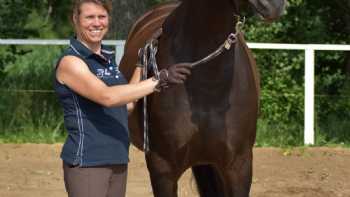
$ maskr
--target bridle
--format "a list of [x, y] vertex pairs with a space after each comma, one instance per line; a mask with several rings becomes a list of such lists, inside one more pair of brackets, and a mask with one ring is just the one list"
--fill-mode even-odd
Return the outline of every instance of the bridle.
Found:
[[237, 42], [238, 33], [239, 35], [245, 23], [245, 17], [241, 22], [240, 17], [241, 16], [235, 15], [236, 19], [237, 17], [237, 21], [235, 24], [235, 32], [229, 34], [224, 42], [214, 51], [205, 57], [201, 59], [190, 64], [192, 68], [201, 64], [203, 64], [210, 61], [215, 58], [221, 54], [226, 50], [229, 51], [232, 45], [233, 44]]
[[[160, 29], [152, 35], [151, 39], [148, 40], [143, 48], [140, 48], [138, 52], [138, 60], [137, 65], [142, 66], [142, 80], [146, 80], [148, 76], [148, 72], [152, 71], [155, 78], [159, 81], [159, 71], [156, 59], [156, 55], [158, 50], [158, 40], [162, 33], [162, 29]], [[229, 51], [232, 45], [237, 42], [238, 36], [242, 31], [241, 31], [245, 23], [245, 16], [241, 21], [241, 17], [237, 15], [233, 15], [236, 19], [234, 24], [235, 26], [235, 32], [230, 33], [225, 40], [218, 48], [208, 55], [198, 60], [187, 64], [190, 64], [192, 68], [210, 61], [222, 54], [225, 51]], [[147, 97], [143, 97], [143, 115], [144, 141], [143, 148], [146, 154], [149, 152], [149, 131], [148, 124], [147, 101]]]

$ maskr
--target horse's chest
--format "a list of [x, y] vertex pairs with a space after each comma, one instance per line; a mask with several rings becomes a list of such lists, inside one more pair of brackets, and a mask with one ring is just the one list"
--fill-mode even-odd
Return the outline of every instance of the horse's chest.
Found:
[[193, 123], [197, 126], [198, 130], [199, 133], [207, 135], [213, 135], [212, 137], [216, 138], [225, 133], [227, 127], [225, 119], [225, 112], [212, 112], [194, 111], [192, 114], [192, 119]]
[[208, 128], [208, 130], [222, 128], [224, 125], [223, 119], [230, 108], [230, 87], [226, 85], [221, 86], [217, 86], [214, 88], [210, 88], [207, 86], [203, 86], [190, 92], [188, 97], [189, 99], [190, 108], [192, 116], [192, 121], [196, 124], [202, 128]]

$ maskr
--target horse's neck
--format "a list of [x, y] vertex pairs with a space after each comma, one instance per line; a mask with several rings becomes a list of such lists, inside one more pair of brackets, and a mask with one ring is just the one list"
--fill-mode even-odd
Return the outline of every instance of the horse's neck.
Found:
[[234, 9], [229, 0], [221, 0], [220, 3], [210, 0], [201, 0], [201, 4], [192, 0], [188, 0], [183, 2], [167, 22], [166, 26], [169, 28], [167, 33], [173, 38], [171, 45], [173, 45], [174, 52], [177, 53], [176, 50], [184, 52], [184, 49], [189, 54], [188, 58], [192, 57], [194, 59], [183, 59], [187, 61], [193, 61], [208, 54], [217, 48], [221, 44], [224, 42], [229, 33], [234, 32]]
[[[212, 1], [203, 0], [203, 3], [197, 7], [188, 0], [188, 4], [181, 4], [167, 20], [165, 24], [165, 39], [166, 44], [159, 46], [166, 46], [172, 57], [173, 58], [172, 63], [179, 62], [193, 62], [201, 59], [213, 52], [225, 41], [228, 35], [234, 31], [234, 10], [232, 5], [223, 3], [218, 5]], [[232, 69], [233, 59], [231, 54], [225, 53], [206, 64], [200, 65], [197, 68], [192, 70], [191, 81], [190, 86], [191, 92], [201, 91], [201, 95], [212, 96], [222, 95], [225, 91], [222, 91], [223, 88], [228, 90], [228, 85], [222, 87], [222, 82], [232, 80]], [[204, 88], [196, 88], [198, 87], [206, 87]]]
[[217, 3], [216, 1], [208, 0], [202, 0], [201, 4], [197, 3], [194, 3], [194, 1], [188, 1], [188, 5], [185, 4], [184, 7], [185, 18], [183, 26], [183, 30], [187, 35], [197, 39], [201, 39], [208, 40], [208, 37], [204, 36], [202, 37], [199, 35], [209, 35], [210, 37], [215, 36], [220, 34], [224, 35], [230, 32], [232, 28], [231, 23], [232, 25], [233, 13], [233, 8], [229, 1], [220, 1], [223, 3]]

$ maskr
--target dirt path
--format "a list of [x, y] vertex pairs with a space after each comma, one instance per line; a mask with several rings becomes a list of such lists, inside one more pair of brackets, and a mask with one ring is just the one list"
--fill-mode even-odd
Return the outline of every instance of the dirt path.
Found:
[[[254, 175], [251, 196], [254, 197], [350, 197], [350, 149], [330, 148], [319, 148], [297, 149], [290, 151], [284, 151], [280, 149], [268, 148], [258, 148], [254, 150]], [[62, 178], [61, 163], [59, 156], [61, 145], [36, 145], [30, 144], [20, 145], [2, 144], [0, 147], [0, 197], [62, 197], [66, 196]], [[127, 197], [152, 197], [152, 192], [149, 183], [148, 173], [145, 166], [143, 153], [131, 148], [131, 162], [129, 166], [129, 175], [127, 193]], [[196, 196], [195, 187], [194, 183], [188, 170], [181, 179], [179, 189], [179, 197], [188, 197]]]

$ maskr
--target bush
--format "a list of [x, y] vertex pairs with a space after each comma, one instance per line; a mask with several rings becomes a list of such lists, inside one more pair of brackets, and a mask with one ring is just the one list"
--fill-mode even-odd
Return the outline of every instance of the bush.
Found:
[[53, 81], [54, 62], [55, 60], [61, 52], [61, 47], [45, 46], [47, 47], [23, 47], [22, 50], [27, 52], [24, 55], [18, 56], [14, 62], [6, 66], [4, 70], [6, 77], [2, 82], [1, 87], [0, 108], [3, 114], [0, 119], [0, 135], [12, 134], [29, 131], [56, 133], [61, 133], [63, 129], [62, 125], [63, 121], [62, 112], [58, 103], [52, 87]]

